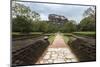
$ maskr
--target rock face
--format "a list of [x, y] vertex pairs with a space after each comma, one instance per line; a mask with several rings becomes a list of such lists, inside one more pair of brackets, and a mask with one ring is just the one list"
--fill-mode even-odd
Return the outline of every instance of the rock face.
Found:
[[48, 21], [54, 22], [59, 24], [63, 24], [64, 22], [68, 22], [68, 19], [66, 17], [59, 15], [53, 14], [49, 14], [48, 19], [50, 20]]

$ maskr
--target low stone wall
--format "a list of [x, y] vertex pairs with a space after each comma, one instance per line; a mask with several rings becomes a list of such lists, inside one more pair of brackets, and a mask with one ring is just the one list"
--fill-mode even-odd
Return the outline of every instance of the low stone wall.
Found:
[[[15, 51], [13, 49], [12, 56], [12, 63], [14, 66], [17, 65], [24, 65], [35, 64], [35, 61], [36, 63], [39, 58], [40, 56], [41, 58], [41, 56], [45, 50], [48, 46], [49, 44], [48, 40], [43, 39], [39, 39], [41, 40], [38, 40], [32, 44], [28, 45], [29, 46], [24, 46], [19, 49]], [[23, 43], [23, 45], [24, 45], [24, 44]]]
[[75, 53], [77, 57], [78, 57], [80, 62], [93, 61], [97, 60], [96, 59], [96, 45], [89, 42], [88, 43], [88, 39], [87, 41], [79, 38], [75, 38], [77, 39], [73, 41], [69, 41], [68, 43], [69, 45], [72, 49], [73, 53]]

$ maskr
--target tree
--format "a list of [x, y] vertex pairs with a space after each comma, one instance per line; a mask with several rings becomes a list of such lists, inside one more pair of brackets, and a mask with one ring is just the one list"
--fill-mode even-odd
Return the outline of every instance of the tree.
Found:
[[40, 22], [39, 25], [39, 31], [43, 32], [47, 32], [48, 30], [48, 24], [45, 22]]
[[[13, 30], [13, 32], [22, 32], [22, 33], [27, 33], [32, 31], [37, 31], [38, 30], [38, 27], [35, 26], [36, 24], [32, 23], [37, 21], [40, 20], [40, 15], [37, 12], [31, 10], [30, 8], [16, 2], [15, 2], [12, 3], [12, 30]], [[38, 25], [37, 26], [38, 26]], [[35, 27], [36, 27], [36, 28]], [[36, 30], [35, 30], [36, 29]]]
[[63, 31], [64, 32], [73, 32], [77, 30], [76, 23], [74, 20], [73, 20], [69, 21], [69, 22], [64, 24]]
[[95, 6], [91, 6], [93, 7], [89, 7], [83, 14], [84, 17], [88, 17], [89, 16], [93, 18], [95, 18], [95, 14], [96, 14], [95, 10]]
[[12, 31], [17, 32], [28, 33], [32, 31], [32, 20], [27, 19], [27, 17], [23, 16], [17, 16], [17, 17], [12, 19], [12, 24], [13, 22], [12, 27]]
[[12, 18], [15, 18], [17, 16], [24, 16], [28, 18], [28, 19], [32, 19], [34, 21], [35, 20], [36, 21], [40, 19], [40, 16], [37, 12], [33, 11], [28, 7], [22, 4], [16, 2], [12, 2]]
[[85, 17], [85, 18], [81, 20], [79, 26], [80, 26], [80, 30], [83, 31], [95, 31], [95, 20], [93, 18], [89, 17]]
[[82, 19], [78, 25], [78, 28], [79, 26], [80, 31], [95, 31], [96, 30], [95, 25], [96, 27], [95, 14], [95, 7], [93, 6], [89, 8], [83, 13], [84, 18]]

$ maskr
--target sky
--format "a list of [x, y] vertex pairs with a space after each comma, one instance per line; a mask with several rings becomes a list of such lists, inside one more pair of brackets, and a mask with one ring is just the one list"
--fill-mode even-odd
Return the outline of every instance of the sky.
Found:
[[35, 11], [40, 14], [41, 20], [48, 20], [48, 15], [51, 14], [55, 14], [65, 16], [67, 18], [69, 19], [67, 20], [74, 20], [78, 23], [82, 20], [84, 11], [90, 7], [92, 6], [86, 6], [74, 5], [70, 5], [66, 4], [68, 5], [60, 4], [54, 4], [46, 3], [42, 3], [28, 2], [17, 2], [19, 3], [29, 7], [32, 11]]

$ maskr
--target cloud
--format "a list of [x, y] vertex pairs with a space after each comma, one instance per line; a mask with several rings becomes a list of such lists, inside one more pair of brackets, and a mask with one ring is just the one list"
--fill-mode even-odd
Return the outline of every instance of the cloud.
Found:
[[24, 5], [29, 7], [32, 11], [35, 11], [41, 15], [41, 19], [44, 20], [48, 20], [48, 15], [51, 14], [55, 14], [62, 15], [66, 17], [71, 20], [75, 20], [78, 24], [83, 17], [82, 16], [85, 10], [91, 6], [86, 6], [72, 5], [67, 5], [57, 4], [53, 4], [41, 3], [27, 2], [19, 2], [20, 4], [24, 4]]

